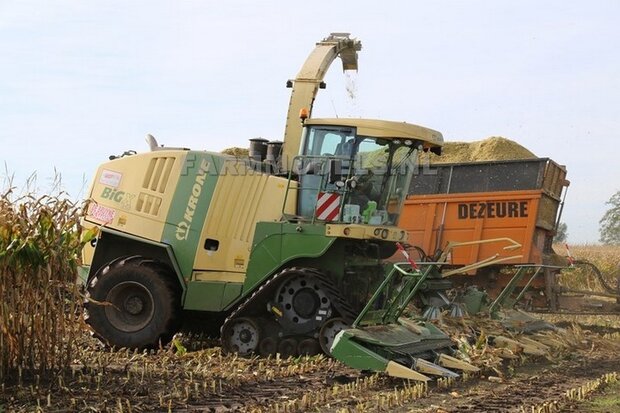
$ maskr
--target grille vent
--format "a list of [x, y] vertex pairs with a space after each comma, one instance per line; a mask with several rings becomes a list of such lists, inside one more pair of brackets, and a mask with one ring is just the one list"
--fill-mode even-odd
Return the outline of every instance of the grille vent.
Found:
[[155, 192], [164, 193], [174, 164], [175, 158], [173, 157], [156, 157], [150, 160], [143, 182], [143, 188]]
[[136, 206], [137, 211], [152, 215], [158, 215], [162, 200], [161, 194], [165, 193], [173, 166], [175, 161], [175, 157], [156, 157], [151, 159], [145, 174], [142, 185], [143, 191], [139, 194]]

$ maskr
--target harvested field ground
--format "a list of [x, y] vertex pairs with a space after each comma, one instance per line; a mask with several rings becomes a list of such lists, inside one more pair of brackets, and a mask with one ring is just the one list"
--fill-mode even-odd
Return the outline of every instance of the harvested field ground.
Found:
[[556, 403], [564, 411], [574, 411], [575, 403], [565, 399], [565, 394], [567, 390], [579, 387], [609, 372], [612, 366], [620, 367], [620, 357], [616, 354], [605, 354], [599, 353], [586, 356], [577, 356], [573, 359], [555, 363], [539, 361], [537, 363], [516, 368], [512, 376], [499, 383], [482, 380], [478, 382], [454, 386], [450, 390], [441, 392], [433, 392], [425, 399], [416, 401], [416, 407], [412, 409], [407, 407], [396, 411], [433, 412], [529, 412], [532, 406], [543, 405], [546, 401], [550, 404]]
[[[221, 355], [218, 347], [188, 352], [183, 355], [174, 354], [171, 350], [163, 350], [155, 354], [102, 351], [96, 342], [85, 338], [84, 346], [89, 349], [78, 355], [72, 372], [53, 377], [23, 377], [20, 383], [8, 383], [2, 390], [0, 401], [7, 411], [38, 411], [60, 412], [71, 411], [142, 412], [146, 411], [209, 412], [245, 411], [266, 412], [322, 411], [329, 412], [356, 411], [442, 412], [520, 412], [522, 407], [529, 412], [532, 405], [555, 402], [566, 411], [578, 411], [578, 404], [565, 398], [566, 391], [601, 377], [605, 373], [620, 372], [620, 336], [616, 333], [603, 340], [602, 335], [591, 330], [571, 330], [573, 347], [556, 351], [550, 358], [526, 358], [522, 356], [497, 370], [489, 369], [478, 376], [441, 386], [432, 382], [425, 391], [424, 386], [380, 375], [371, 375], [346, 368], [336, 361], [322, 357], [290, 359], [248, 359]], [[602, 327], [620, 325], [620, 317], [601, 319]], [[588, 323], [596, 320], [591, 316]]]
[[[557, 410], [549, 411], [582, 411], [579, 404], [564, 397], [568, 390], [577, 388], [602, 376], [607, 373], [620, 371], [620, 356], [616, 350], [620, 345], [620, 340], [616, 338], [608, 342], [591, 343], [590, 349], [582, 349], [566, 356], [559, 360], [531, 360], [523, 365], [507, 369], [506, 376], [500, 381], [479, 380], [456, 385], [447, 391], [433, 392], [425, 399], [416, 401], [416, 407], [412, 409], [402, 409], [397, 411], [433, 412], [530, 412], [532, 406], [541, 406], [546, 402], [557, 405]], [[617, 409], [609, 411], [620, 411], [620, 405]]]
[[620, 383], [616, 382], [604, 388], [601, 392], [590, 399], [583, 401], [580, 403], [575, 403], [574, 407], [575, 411], [586, 413], [607, 413], [620, 411]]

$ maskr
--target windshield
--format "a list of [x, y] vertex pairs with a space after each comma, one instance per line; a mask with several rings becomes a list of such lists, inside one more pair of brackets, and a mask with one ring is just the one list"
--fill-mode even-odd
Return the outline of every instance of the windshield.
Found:
[[352, 148], [351, 142], [354, 140], [354, 132], [352, 128], [324, 127], [311, 127], [305, 145], [304, 155], [319, 156], [350, 156]]
[[[329, 159], [335, 160], [336, 167], [335, 176], [328, 179], [331, 183], [321, 179], [325, 185], [321, 190], [337, 192], [343, 194], [341, 212], [339, 220], [348, 223], [361, 223], [375, 225], [396, 225], [409, 187], [413, 165], [411, 159], [416, 150], [416, 142], [412, 140], [386, 139], [355, 135], [355, 128], [313, 126], [308, 129], [302, 154], [315, 163], [322, 159], [322, 173], [327, 173], [324, 164]], [[313, 179], [306, 178], [301, 180], [309, 183]]]

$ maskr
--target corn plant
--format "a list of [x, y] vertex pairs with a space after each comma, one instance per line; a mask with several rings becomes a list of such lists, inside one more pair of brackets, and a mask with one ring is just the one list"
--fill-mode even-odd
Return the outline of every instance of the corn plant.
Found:
[[40, 374], [52, 370], [66, 368], [71, 362], [74, 344], [81, 329], [80, 314], [76, 277], [76, 272], [81, 246], [79, 222], [78, 217], [80, 208], [61, 194], [36, 196], [32, 193], [15, 197], [12, 187], [0, 194], [0, 383], [13, 379], [21, 380], [23, 374]]

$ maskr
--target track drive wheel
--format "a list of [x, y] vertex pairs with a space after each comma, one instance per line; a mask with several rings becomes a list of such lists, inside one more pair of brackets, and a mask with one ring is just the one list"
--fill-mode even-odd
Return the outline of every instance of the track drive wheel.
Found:
[[319, 343], [322, 349], [326, 354], [331, 356], [331, 347], [337, 334], [342, 330], [350, 327], [343, 318], [337, 317], [331, 319], [324, 323], [319, 333]]
[[240, 317], [230, 321], [224, 326], [221, 339], [223, 350], [227, 353], [237, 353], [242, 356], [249, 355], [257, 350], [261, 341], [261, 331], [257, 322], [253, 318]]
[[168, 343], [178, 328], [181, 310], [180, 295], [176, 286], [163, 265], [141, 257], [131, 257], [106, 266], [89, 282], [86, 293], [87, 299], [85, 305], [85, 320], [93, 329], [97, 337], [107, 344], [115, 347], [140, 349], [157, 347]]
[[295, 269], [291, 269], [291, 274], [279, 287], [274, 298], [277, 305], [282, 314], [279, 322], [287, 332], [291, 333], [302, 334], [318, 330], [322, 323], [331, 316], [333, 312], [333, 308], [331, 300], [318, 279], [310, 273], [303, 270]]

